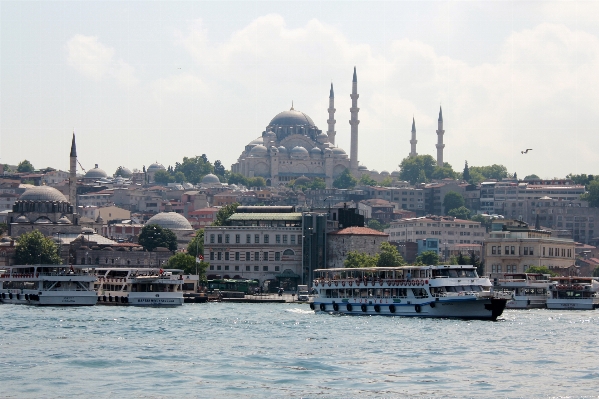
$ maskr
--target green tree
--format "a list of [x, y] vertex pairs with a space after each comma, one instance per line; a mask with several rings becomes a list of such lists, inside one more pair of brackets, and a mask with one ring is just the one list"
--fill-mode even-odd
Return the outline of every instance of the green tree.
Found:
[[383, 187], [391, 187], [393, 183], [393, 180], [391, 176], [387, 176], [378, 184]]
[[167, 248], [171, 251], [175, 251], [177, 248], [177, 238], [173, 231], [169, 229], [160, 227], [159, 225], [153, 224], [143, 226], [138, 239], [140, 246], [141, 244], [146, 251], [151, 251], [159, 247], [163, 247]]
[[532, 175], [528, 175], [523, 179], [526, 180], [540, 180], [540, 177], [535, 174], [530, 174]]
[[15, 258], [16, 264], [24, 265], [43, 264], [61, 264], [62, 260], [58, 252], [58, 248], [50, 237], [45, 237], [39, 230], [34, 230], [30, 232], [22, 234], [17, 240], [17, 247], [15, 253]]
[[566, 176], [567, 179], [571, 179], [574, 183], [580, 185], [584, 185], [586, 189], [588, 189], [590, 184], [594, 179], [594, 175], [580, 174], [576, 175], [571, 173]]
[[435, 251], [425, 251], [416, 257], [416, 261], [415, 262], [416, 264], [425, 265], [438, 265], [440, 260], [439, 257], [438, 253]]
[[454, 171], [452, 167], [449, 163], [445, 162], [443, 166], [436, 166], [430, 176], [430, 180], [431, 179], [441, 180], [446, 178], [455, 179], [458, 177], [458, 174]]
[[412, 184], [427, 182], [431, 177], [437, 165], [433, 157], [429, 155], [416, 155], [418, 156], [404, 158], [399, 166], [400, 168], [400, 179], [410, 182]]
[[526, 271], [527, 273], [531, 273], [548, 274], [551, 276], [557, 276], [558, 274], [552, 271], [552, 270], [545, 266], [530, 266]]
[[228, 179], [228, 184], [231, 184], [248, 186], [248, 183], [246, 178], [242, 175], [238, 173], [231, 173]]
[[352, 251], [348, 253], [346, 258], [344, 262], [344, 266], [348, 268], [369, 267], [376, 267], [378, 260], [378, 255], [372, 256], [368, 255], [368, 254], [355, 251]]
[[492, 221], [496, 219], [497, 218], [491, 217], [485, 217], [479, 214], [478, 214], [471, 217], [471, 220], [476, 222], [480, 222], [482, 226], [486, 227], [485, 228], [488, 233], [491, 229]]
[[315, 177], [312, 181], [310, 186], [309, 188], [313, 190], [327, 189], [326, 188], [326, 184], [325, 180], [321, 178]]
[[588, 189], [589, 190], [582, 195], [580, 196], [581, 200], [589, 201], [588, 202], [590, 207], [599, 207], [599, 180], [592, 180], [589, 185]]
[[0, 236], [4, 235], [8, 230], [8, 224], [4, 222], [3, 222], [1, 223], [0, 224]]
[[599, 277], [599, 266], [597, 266], [593, 271], [592, 276], [595, 277]]
[[472, 177], [473, 176], [473, 172], [477, 172], [485, 178], [483, 179], [493, 179], [500, 180], [509, 177], [509, 174], [506, 167], [502, 165], [494, 164], [493, 165], [487, 166], [473, 167], [475, 166], [469, 167], [469, 171]]
[[333, 185], [334, 188], [343, 189], [351, 189], [355, 187], [357, 183], [357, 179], [352, 176], [350, 170], [347, 168], [334, 180]]
[[448, 213], [449, 216], [452, 216], [458, 219], [467, 220], [470, 218], [470, 213], [471, 213], [469, 209], [463, 206], [462, 206], [458, 208], [451, 209]]
[[185, 175], [185, 180], [193, 184], [198, 184], [204, 176], [208, 174], [213, 173], [214, 169], [212, 164], [208, 162], [207, 158], [204, 153], [202, 156], [190, 157], [184, 157], [182, 163], [176, 163], [175, 165], [174, 172], [181, 172]]
[[205, 273], [208, 263], [204, 262], [196, 262], [195, 258], [191, 255], [179, 252], [172, 256], [168, 260], [167, 267], [170, 269], [178, 269], [183, 270], [185, 274], [196, 274], [196, 272], [200, 276], [199, 280], [205, 280]]
[[229, 217], [234, 214], [237, 208], [240, 204], [238, 203], [234, 203], [223, 207], [217, 212], [215, 222], [211, 225], [216, 226], [223, 226]]
[[187, 253], [195, 257], [199, 255], [204, 255], [204, 229], [199, 229], [194, 237], [189, 243], [187, 247]]
[[379, 267], [387, 267], [400, 266], [405, 265], [405, 261], [399, 253], [396, 247], [392, 245], [388, 242], [383, 242], [380, 247], [380, 252], [378, 256], [377, 265]]
[[373, 179], [369, 176], [367, 174], [363, 174], [360, 179], [359, 182], [360, 185], [367, 186], [377, 186], [377, 181]]
[[222, 164], [220, 160], [216, 160], [214, 163], [214, 174], [220, 177], [222, 182], [224, 179], [226, 171], [225, 167]]
[[267, 186], [266, 185], [266, 180], [262, 177], [252, 177], [254, 178], [249, 178], [247, 179], [247, 183], [248, 187], [256, 187], [258, 188]]
[[18, 164], [17, 171], [21, 173], [29, 173], [34, 171], [35, 170], [32, 164], [28, 160], [24, 160]]
[[465, 166], [463, 172], [462, 179], [465, 181], [470, 182], [471, 176], [470, 178], [470, 173], [467, 160], [466, 162], [465, 160]]
[[375, 230], [380, 231], [384, 231], [383, 226], [378, 220], [374, 219], [370, 219], [368, 222], [368, 227]]
[[166, 184], [171, 183], [175, 181], [174, 177], [166, 170], [161, 169], [156, 172], [154, 176], [154, 181], [157, 183], [162, 184]]
[[185, 182], [185, 175], [181, 172], [175, 172], [174, 176], [173, 177], [174, 181], [178, 183], [182, 183]]
[[448, 191], [445, 195], [443, 199], [443, 205], [446, 215], [450, 210], [462, 207], [466, 204], [463, 196], [459, 193], [452, 191]]

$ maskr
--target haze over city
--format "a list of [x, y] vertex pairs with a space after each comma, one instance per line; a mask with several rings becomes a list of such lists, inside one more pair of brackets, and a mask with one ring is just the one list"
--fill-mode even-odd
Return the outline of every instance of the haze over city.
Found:
[[599, 93], [599, 29], [596, 24], [599, 6], [596, 2], [145, 2], [5, 2], [0, 3], [0, 93], [0, 162], [14, 165], [27, 158], [38, 168], [48, 166], [68, 170], [66, 154], [73, 129], [77, 134], [79, 160], [87, 170], [97, 163], [110, 174], [120, 165], [139, 169], [155, 161], [171, 166], [186, 156], [207, 154], [211, 162], [219, 158], [228, 170], [247, 143], [260, 135], [274, 115], [293, 106], [311, 117], [319, 128], [326, 131], [328, 97], [331, 81], [335, 86], [337, 146], [350, 149], [350, 95], [353, 67], [358, 68], [360, 163], [371, 169], [393, 171], [409, 152], [412, 117], [417, 121], [418, 153], [435, 155], [436, 128], [439, 105], [443, 106], [445, 137], [445, 160], [460, 172], [466, 159], [471, 166], [501, 164], [522, 177], [533, 173], [545, 178], [562, 177], [569, 173], [593, 173]]

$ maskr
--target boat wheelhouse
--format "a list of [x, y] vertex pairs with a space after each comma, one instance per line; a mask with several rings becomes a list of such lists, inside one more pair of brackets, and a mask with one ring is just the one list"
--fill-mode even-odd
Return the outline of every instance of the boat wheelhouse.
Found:
[[550, 288], [550, 295], [547, 300], [547, 308], [552, 309], [590, 310], [599, 308], [599, 282], [591, 277], [551, 277], [553, 284]]
[[91, 306], [97, 303], [97, 295], [93, 288], [93, 284], [96, 279], [94, 275], [85, 270], [65, 265], [21, 265], [3, 267], [0, 271], [0, 302], [5, 303], [50, 306]]
[[104, 305], [119, 305], [165, 307], [181, 306], [184, 301], [183, 291], [184, 277], [180, 270], [169, 270], [146, 268], [137, 269], [131, 268], [94, 268], [98, 279], [93, 286], [98, 295], [98, 303]]
[[508, 301], [506, 307], [512, 309], [521, 309], [542, 308], [546, 307], [549, 289], [552, 283], [548, 275], [536, 273], [517, 273], [513, 274], [506, 274], [501, 278], [494, 279], [494, 291], [499, 292], [501, 291], [507, 294], [512, 294], [512, 299]]
[[316, 312], [331, 312], [355, 315], [377, 315], [496, 320], [502, 313], [509, 297], [504, 295], [495, 295], [491, 290], [491, 283], [489, 279], [478, 276], [475, 267], [467, 265], [442, 265], [440, 266], [419, 266], [323, 269], [315, 270], [315, 278], [313, 285], [318, 293], [310, 307]]

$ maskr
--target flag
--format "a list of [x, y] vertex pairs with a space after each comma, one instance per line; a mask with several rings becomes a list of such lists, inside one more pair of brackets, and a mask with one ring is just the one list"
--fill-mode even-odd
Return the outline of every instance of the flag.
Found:
[[202, 262], [204, 258], [203, 255], [201, 255], [201, 254], [197, 256], [196, 259], [196, 263], [200, 263]]
[[159, 271], [159, 274], [163, 274], [163, 270], [162, 267]]

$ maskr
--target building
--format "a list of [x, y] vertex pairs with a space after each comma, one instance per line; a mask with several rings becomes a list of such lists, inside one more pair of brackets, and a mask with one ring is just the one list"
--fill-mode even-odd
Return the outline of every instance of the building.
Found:
[[348, 227], [337, 231], [329, 232], [327, 236], [327, 268], [340, 268], [344, 267], [344, 263], [348, 253], [354, 251], [367, 254], [373, 256], [379, 253], [381, 244], [389, 240], [389, 235], [385, 233], [365, 227]]
[[187, 244], [193, 239], [195, 232], [188, 220], [182, 215], [175, 212], [162, 212], [153, 216], [147, 221], [147, 225], [155, 224], [165, 229], [170, 229], [176, 235], [179, 248], [186, 248]]
[[390, 227], [384, 231], [389, 234], [390, 241], [399, 242], [415, 242], [418, 240], [424, 240], [428, 238], [438, 238], [442, 249], [446, 246], [449, 251], [454, 244], [483, 244], [485, 236], [485, 229], [480, 222], [476, 222], [469, 220], [463, 220], [448, 216], [430, 216], [407, 219], [402, 219], [391, 222]]
[[575, 244], [573, 240], [552, 237], [549, 231], [529, 228], [527, 223], [516, 220], [494, 220], [490, 236], [485, 241], [484, 255], [485, 273], [492, 278], [501, 276], [506, 273], [522, 273], [532, 266], [545, 266], [559, 274], [568, 274], [575, 263]]
[[194, 229], [199, 229], [204, 228], [211, 225], [216, 220], [216, 216], [220, 208], [202, 208], [189, 212], [188, 220]]

